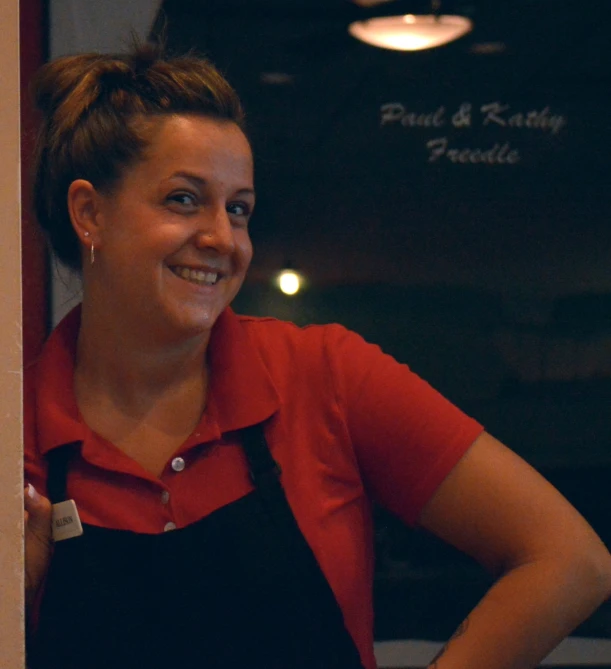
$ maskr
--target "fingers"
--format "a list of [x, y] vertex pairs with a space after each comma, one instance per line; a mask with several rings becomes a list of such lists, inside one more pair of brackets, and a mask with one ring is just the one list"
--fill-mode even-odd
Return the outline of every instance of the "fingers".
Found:
[[29, 529], [41, 535], [45, 535], [50, 534], [52, 507], [50, 501], [35, 490], [36, 489], [29, 483], [24, 492], [24, 498], [25, 518]]
[[52, 506], [50, 501], [42, 495], [30, 484], [24, 489], [25, 545], [25, 582], [26, 604], [27, 608], [31, 609], [39, 591], [49, 564], [53, 544], [52, 533]]

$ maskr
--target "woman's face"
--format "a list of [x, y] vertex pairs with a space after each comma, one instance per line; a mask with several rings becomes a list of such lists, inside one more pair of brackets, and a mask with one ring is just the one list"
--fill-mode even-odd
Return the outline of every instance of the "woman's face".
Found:
[[175, 115], [161, 120], [142, 161], [127, 169], [119, 185], [109, 195], [99, 195], [99, 244], [90, 276], [98, 296], [101, 290], [126, 325], [145, 326], [146, 332], [172, 338], [196, 335], [211, 329], [219, 315], [235, 297], [244, 280], [253, 253], [247, 225], [254, 206], [253, 163], [250, 146], [242, 131], [235, 124], [195, 115]]

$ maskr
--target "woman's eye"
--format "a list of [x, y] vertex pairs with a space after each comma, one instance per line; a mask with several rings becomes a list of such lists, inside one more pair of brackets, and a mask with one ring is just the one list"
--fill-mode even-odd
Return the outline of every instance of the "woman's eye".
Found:
[[243, 216], [248, 217], [251, 212], [251, 207], [247, 203], [241, 202], [235, 202], [227, 205], [227, 209], [228, 213], [239, 216]]
[[194, 207], [196, 204], [196, 199], [194, 195], [186, 192], [179, 192], [169, 195], [168, 200], [172, 203], [178, 204], [183, 207]]

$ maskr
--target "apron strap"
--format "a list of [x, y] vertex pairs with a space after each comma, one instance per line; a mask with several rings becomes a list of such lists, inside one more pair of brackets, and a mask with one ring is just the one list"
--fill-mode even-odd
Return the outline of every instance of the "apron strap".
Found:
[[264, 483], [267, 478], [272, 477], [277, 479], [281, 473], [280, 467], [271, 455], [264, 433], [263, 424], [259, 423], [242, 429], [238, 432], [242, 437], [242, 446], [248, 459], [250, 472], [250, 477], [255, 486], [259, 488], [259, 484]]
[[242, 438], [242, 447], [246, 455], [249, 465], [250, 477], [265, 507], [268, 516], [281, 526], [287, 523], [294, 524], [295, 520], [280, 479], [282, 473], [279, 464], [273, 459], [265, 437], [263, 424], [259, 423], [239, 430]]
[[69, 462], [75, 455], [77, 448], [81, 446], [81, 442], [73, 442], [51, 450], [46, 456], [48, 466], [47, 487], [48, 496], [52, 504], [55, 504], [66, 500], [66, 485]]

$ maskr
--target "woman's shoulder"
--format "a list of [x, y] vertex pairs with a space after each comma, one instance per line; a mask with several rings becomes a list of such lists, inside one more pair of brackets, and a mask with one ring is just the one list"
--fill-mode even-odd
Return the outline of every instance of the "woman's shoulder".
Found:
[[241, 316], [237, 316], [240, 328], [273, 375], [289, 375], [292, 379], [319, 378], [321, 374], [342, 395], [346, 385], [359, 384], [362, 378], [385, 373], [390, 369], [400, 369], [402, 374], [412, 375], [409, 368], [383, 352], [379, 346], [368, 342], [359, 334], [337, 323], [299, 325], [292, 322], [268, 317]]
[[260, 345], [275, 347], [280, 346], [297, 347], [314, 351], [331, 351], [337, 347], [363, 344], [367, 345], [364, 339], [358, 334], [338, 323], [311, 324], [301, 325], [293, 322], [272, 317], [260, 317], [248, 315], [236, 315], [241, 327], [247, 332], [249, 337], [254, 338]]

